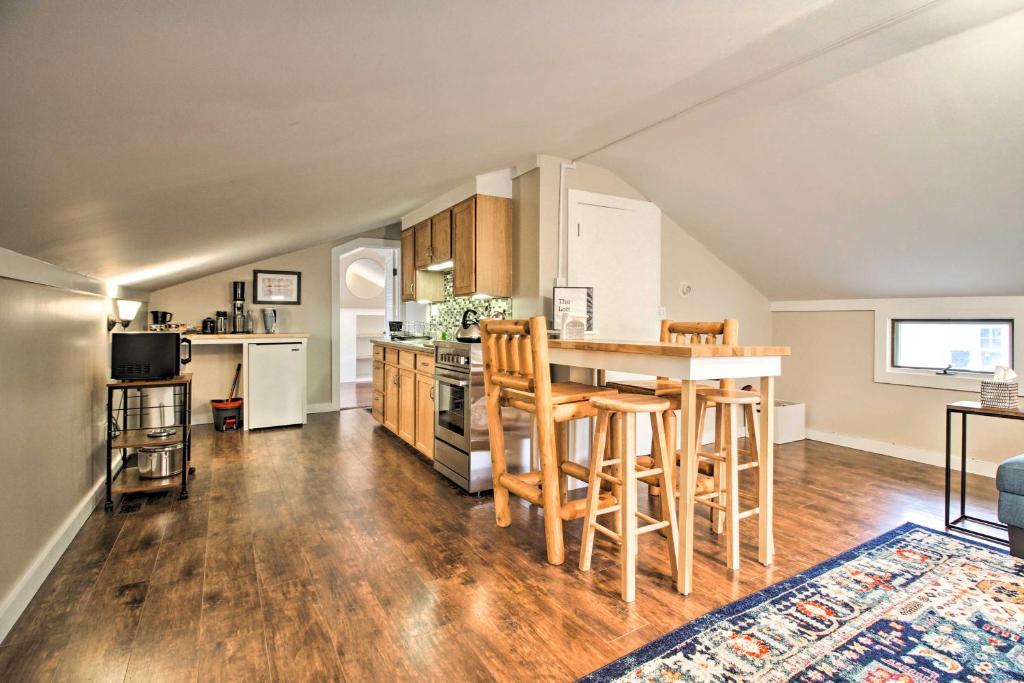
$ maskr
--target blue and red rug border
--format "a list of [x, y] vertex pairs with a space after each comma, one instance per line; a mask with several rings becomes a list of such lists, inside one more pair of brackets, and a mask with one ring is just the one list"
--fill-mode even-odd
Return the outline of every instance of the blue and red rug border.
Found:
[[579, 679], [576, 683], [601, 683], [614, 680], [621, 677], [639, 665], [668, 650], [683, 641], [687, 640], [715, 622], [751, 608], [773, 598], [799, 584], [816, 577], [856, 557], [866, 551], [882, 545], [910, 531], [917, 529], [954, 538], [959, 541], [998, 553], [1009, 554], [1008, 549], [996, 547], [973, 539], [909, 522], [905, 523], [875, 538], [861, 544], [791, 577], [703, 615]]

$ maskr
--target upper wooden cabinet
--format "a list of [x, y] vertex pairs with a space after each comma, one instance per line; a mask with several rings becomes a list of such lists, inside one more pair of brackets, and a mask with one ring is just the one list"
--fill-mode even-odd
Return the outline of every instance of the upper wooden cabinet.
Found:
[[[418, 239], [417, 234], [423, 223], [406, 229], [401, 234], [401, 263], [402, 301], [428, 301], [435, 302], [444, 300], [443, 274], [438, 272], [428, 272], [418, 270], [417, 261]], [[424, 222], [429, 228], [430, 220]]]
[[415, 258], [415, 228], [408, 228], [401, 233], [401, 259], [402, 301], [416, 301], [416, 268], [414, 260]]
[[417, 224], [411, 228], [414, 232], [415, 240], [415, 257], [414, 262], [416, 268], [422, 268], [432, 264], [431, 253], [432, 249], [431, 238], [432, 229], [431, 224], [431, 220], [427, 219]]
[[511, 199], [482, 195], [476, 195], [452, 207], [451, 211], [452, 255], [454, 261], [453, 292], [455, 296], [468, 296], [476, 294], [505, 297], [511, 296]]
[[432, 217], [430, 221], [431, 227], [431, 263], [439, 263], [452, 259], [451, 209], [447, 209]]

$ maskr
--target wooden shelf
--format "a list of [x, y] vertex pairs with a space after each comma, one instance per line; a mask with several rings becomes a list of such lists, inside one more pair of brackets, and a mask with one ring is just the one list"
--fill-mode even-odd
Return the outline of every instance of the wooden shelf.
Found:
[[123, 469], [113, 483], [112, 491], [114, 495], [121, 494], [158, 491], [162, 490], [181, 489], [181, 473], [169, 477], [157, 479], [147, 479], [141, 478], [137, 467], [128, 467]]
[[111, 441], [111, 449], [136, 448], [146, 446], [169, 446], [182, 443], [187, 435], [188, 428], [180, 425], [171, 425], [176, 431], [173, 436], [156, 438], [148, 436], [148, 432], [155, 428], [132, 429], [124, 430]]
[[112, 380], [106, 383], [108, 388], [119, 389], [138, 388], [143, 389], [186, 385], [192, 382], [192, 373], [182, 373], [181, 375], [171, 378], [155, 380]]

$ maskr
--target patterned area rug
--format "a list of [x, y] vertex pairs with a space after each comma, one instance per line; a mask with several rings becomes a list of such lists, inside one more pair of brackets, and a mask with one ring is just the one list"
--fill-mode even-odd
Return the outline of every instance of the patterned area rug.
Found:
[[1024, 562], [1002, 552], [912, 524], [907, 524], [797, 576], [708, 614], [585, 677], [582, 681], [859, 681], [881, 683], [1024, 681]]

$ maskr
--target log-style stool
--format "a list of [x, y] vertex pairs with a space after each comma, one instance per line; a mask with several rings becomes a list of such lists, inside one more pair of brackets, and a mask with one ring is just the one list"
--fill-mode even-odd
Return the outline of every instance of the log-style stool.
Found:
[[[759, 505], [741, 512], [739, 508], [740, 489], [739, 484], [739, 472], [760, 466], [761, 443], [757, 406], [762, 402], [758, 392], [724, 389], [706, 391], [697, 396], [698, 414], [697, 418], [698, 434], [703, 427], [708, 407], [716, 407], [716, 422], [714, 452], [697, 450], [697, 463], [714, 463], [714, 490], [697, 491], [695, 501], [707, 506], [717, 513], [715, 523], [717, 533], [721, 533], [723, 521], [726, 538], [727, 567], [731, 570], [739, 569], [739, 521], [747, 517], [759, 514], [762, 501], [758, 501]], [[737, 433], [740, 408], [746, 424], [749, 449], [739, 449]]]
[[[663, 427], [664, 413], [670, 409], [670, 401], [662, 398], [637, 395], [597, 396], [590, 398], [590, 404], [597, 409], [597, 421], [591, 457], [580, 561], [581, 572], [590, 570], [595, 532], [601, 532], [620, 545], [622, 599], [627, 602], [635, 601], [637, 549], [639, 535], [668, 528], [668, 554], [673, 577], [677, 574], [678, 526], [672, 496], [661, 496], [662, 521], [637, 511], [637, 482], [639, 478], [655, 478], [665, 491], [674, 491], [672, 459], [666, 455], [669, 451]], [[635, 439], [636, 413], [650, 414], [653, 435], [653, 467], [638, 472]], [[601, 486], [605, 481], [620, 493], [612, 505], [601, 507]], [[598, 522], [599, 515], [617, 514], [619, 532]], [[605, 459], [610, 423], [614, 423], [610, 459]], [[638, 528], [637, 519], [647, 523]]]

